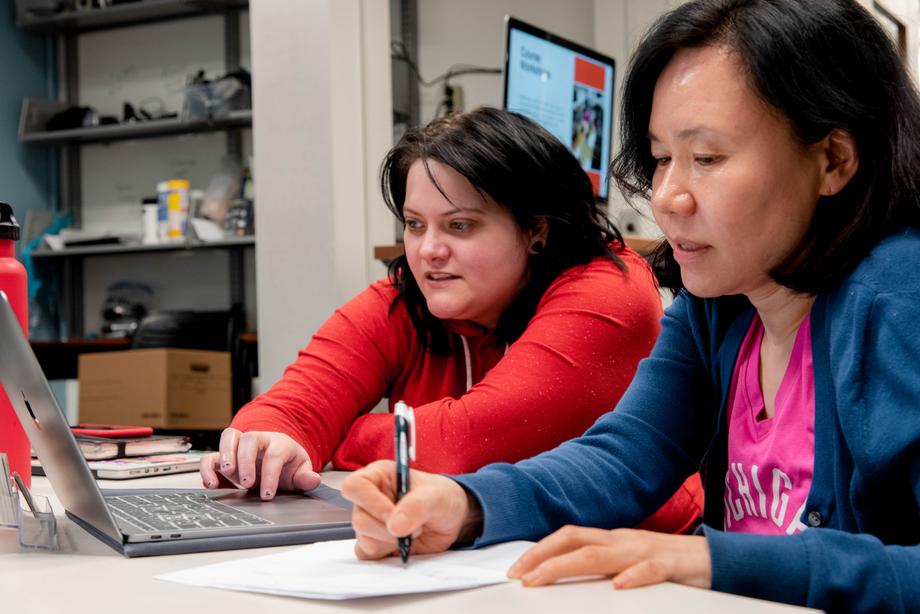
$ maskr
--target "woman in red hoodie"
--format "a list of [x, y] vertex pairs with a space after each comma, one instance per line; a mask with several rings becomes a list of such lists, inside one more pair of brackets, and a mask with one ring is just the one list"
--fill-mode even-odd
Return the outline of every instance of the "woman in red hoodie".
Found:
[[[418, 469], [461, 474], [494, 462], [515, 462], [535, 455], [583, 433], [598, 417], [615, 405], [658, 336], [661, 307], [655, 279], [643, 259], [624, 245], [622, 237], [597, 207], [591, 182], [571, 153], [556, 138], [523, 116], [485, 107], [469, 113], [449, 116], [406, 134], [387, 156], [382, 169], [382, 189], [388, 206], [404, 225], [405, 254], [391, 263], [388, 278], [377, 282], [333, 313], [272, 388], [243, 408], [221, 436], [220, 451], [203, 459], [201, 473], [205, 487], [216, 488], [226, 479], [271, 500], [278, 488], [308, 490], [320, 483], [318, 472], [331, 461], [339, 469], [357, 469], [377, 459], [393, 458], [393, 416], [369, 411], [384, 397], [391, 408], [400, 399], [416, 409]], [[703, 502], [699, 479], [694, 475], [644, 527], [679, 533], [695, 526]]]

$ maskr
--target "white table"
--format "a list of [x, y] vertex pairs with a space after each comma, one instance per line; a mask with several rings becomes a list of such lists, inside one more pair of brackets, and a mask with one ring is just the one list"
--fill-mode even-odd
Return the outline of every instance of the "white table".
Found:
[[[525, 589], [516, 582], [460, 592], [333, 602], [325, 602], [193, 587], [153, 579], [157, 574], [233, 559], [239, 559], [282, 551], [291, 547], [257, 549], [125, 559], [66, 518], [46, 479], [34, 477], [33, 492], [49, 497], [57, 514], [60, 552], [20, 551], [15, 529], [0, 529], [0, 612], [31, 614], [101, 614], [124, 611], [130, 614], [232, 612], [284, 614], [290, 612], [321, 612], [348, 614], [360, 611], [401, 614], [426, 613], [450, 614], [459, 613], [519, 612], [557, 614], [569, 612], [679, 612], [683, 614], [722, 612], [757, 614], [813, 611], [672, 584], [665, 584], [639, 589], [615, 591], [608, 580], [576, 582], [548, 587]], [[193, 487], [201, 485], [197, 473], [122, 481], [99, 481], [103, 488]], [[345, 474], [340, 472], [324, 473], [324, 483], [338, 487]]]

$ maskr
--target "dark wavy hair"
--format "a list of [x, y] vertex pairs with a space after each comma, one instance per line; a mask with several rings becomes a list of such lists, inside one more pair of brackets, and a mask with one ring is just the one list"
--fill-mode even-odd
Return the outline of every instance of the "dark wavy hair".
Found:
[[[550, 133], [522, 115], [482, 106], [474, 111], [436, 119], [423, 128], [409, 130], [387, 155], [382, 165], [381, 186], [386, 205], [401, 222], [405, 222], [403, 213], [408, 172], [413, 162], [434, 160], [449, 166], [464, 177], [478, 190], [509, 210], [520, 229], [536, 230], [545, 224], [547, 235], [543, 250], [529, 257], [529, 281], [499, 318], [495, 333], [500, 342], [511, 343], [523, 333], [547, 287], [565, 270], [600, 257], [610, 258], [624, 271], [625, 266], [608, 245], [613, 239], [622, 243], [622, 236], [598, 207], [590, 180], [570, 151]], [[433, 353], [446, 354], [452, 347], [450, 334], [441, 321], [430, 313], [425, 300], [409, 268], [406, 256], [402, 256], [389, 263], [389, 278], [399, 293], [392, 306], [403, 300], [423, 346]]]
[[[659, 18], [634, 52], [624, 86], [621, 121], [621, 148], [611, 166], [611, 175], [626, 198], [649, 196], [654, 165], [647, 135], [654, 88], [661, 71], [679, 49], [724, 46], [736, 52], [746, 72], [749, 86], [766, 103], [787, 117], [798, 140], [804, 144], [815, 144], [837, 127], [854, 136], [859, 152], [858, 170], [847, 186], [836, 195], [820, 197], [815, 216], [800, 246], [770, 272], [773, 280], [799, 293], [816, 294], [830, 290], [849, 274], [880, 240], [903, 226], [917, 225], [920, 214], [920, 104], [916, 90], [892, 42], [873, 17], [854, 0], [699, 0], [681, 6]], [[677, 292], [682, 286], [679, 268], [667, 243], [663, 241], [651, 258], [661, 284]]]

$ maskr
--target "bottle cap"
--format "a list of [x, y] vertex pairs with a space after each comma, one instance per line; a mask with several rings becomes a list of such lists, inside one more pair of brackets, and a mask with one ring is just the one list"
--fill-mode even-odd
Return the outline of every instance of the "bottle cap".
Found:
[[20, 228], [14, 216], [12, 207], [8, 204], [4, 202], [0, 202], [0, 240], [19, 240], [20, 236]]

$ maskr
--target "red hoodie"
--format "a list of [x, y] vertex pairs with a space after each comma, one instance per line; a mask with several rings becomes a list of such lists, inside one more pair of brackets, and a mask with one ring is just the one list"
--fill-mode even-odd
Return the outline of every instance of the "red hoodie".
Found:
[[[387, 280], [378, 281], [340, 308], [327, 320], [274, 386], [240, 410], [231, 425], [242, 431], [262, 430], [287, 433], [304, 447], [318, 471], [331, 460], [336, 468], [354, 470], [375, 460], [393, 458], [394, 424], [391, 414], [367, 413], [383, 398], [389, 398], [390, 412], [398, 399], [414, 407], [417, 427], [417, 458], [414, 469], [453, 474], [471, 472], [491, 462], [515, 462], [541, 453], [583, 433], [601, 415], [614, 407], [631, 381], [639, 361], [649, 353], [660, 330], [661, 305], [656, 282], [645, 260], [626, 247], [617, 252], [628, 268], [625, 272], [603, 257], [565, 271], [548, 287], [524, 333], [507, 348], [475, 325], [462, 322], [447, 323], [460, 340], [451, 355], [439, 356], [423, 351], [402, 301], [390, 309], [397, 292]], [[702, 488], [696, 474], [642, 527], [677, 533], [693, 527], [702, 507]]]

